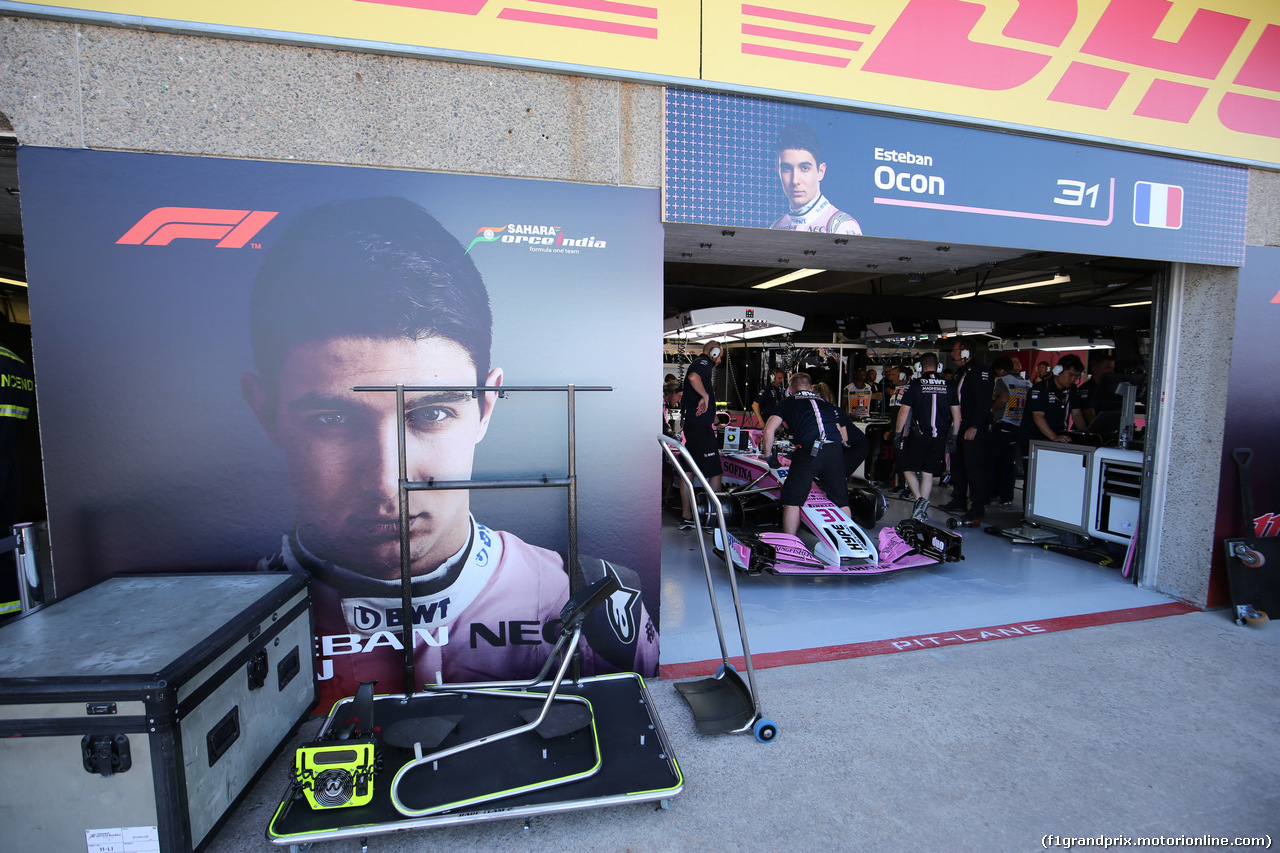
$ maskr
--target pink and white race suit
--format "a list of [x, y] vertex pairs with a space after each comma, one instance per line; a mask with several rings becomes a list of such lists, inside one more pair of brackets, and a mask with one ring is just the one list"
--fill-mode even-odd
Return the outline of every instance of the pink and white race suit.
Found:
[[825, 199], [824, 195], [819, 195], [814, 201], [797, 211], [792, 211], [776, 220], [770, 227], [774, 229], [831, 233], [850, 235], [862, 235], [858, 222], [845, 212], [841, 211]]
[[[438, 569], [413, 581], [416, 689], [441, 677], [446, 682], [527, 679], [539, 673], [558, 635], [560, 612], [569, 597], [569, 576], [561, 554], [527, 544], [512, 534], [489, 530], [472, 519], [471, 538], [465, 547]], [[359, 682], [377, 680], [377, 693], [402, 691], [404, 657], [400, 581], [374, 579], [322, 560], [307, 552], [295, 533], [284, 537], [281, 553], [260, 563], [261, 568], [302, 570], [310, 573], [315, 623], [315, 663], [320, 682], [320, 712], [326, 712], [337, 700], [354, 694]], [[658, 633], [640, 597], [638, 578], [631, 570], [585, 556], [580, 561], [586, 583], [612, 572], [624, 586], [586, 619], [581, 646], [584, 675], [621, 671], [657, 674]]]

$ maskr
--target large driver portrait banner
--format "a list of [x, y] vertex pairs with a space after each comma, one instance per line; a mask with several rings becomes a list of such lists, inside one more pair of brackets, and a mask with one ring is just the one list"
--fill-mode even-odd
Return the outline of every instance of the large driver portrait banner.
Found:
[[[418, 682], [531, 677], [546, 659], [569, 588], [614, 573], [622, 585], [586, 629], [585, 671], [657, 671], [659, 607], [657, 387], [660, 368], [662, 235], [657, 191], [360, 168], [24, 147], [18, 153], [56, 594], [63, 596], [116, 573], [216, 570], [302, 570], [311, 575], [323, 706], [369, 679], [395, 692], [403, 669], [397, 427], [402, 423], [409, 481], [504, 480], [566, 477], [570, 443], [567, 393], [517, 389], [530, 386], [610, 386], [575, 394], [580, 577], [568, 577], [569, 500], [564, 488], [411, 492], [409, 544]], [[352, 390], [399, 385], [434, 388], [406, 392], [402, 422], [394, 392]], [[505, 386], [504, 393], [439, 390], [444, 386]]]

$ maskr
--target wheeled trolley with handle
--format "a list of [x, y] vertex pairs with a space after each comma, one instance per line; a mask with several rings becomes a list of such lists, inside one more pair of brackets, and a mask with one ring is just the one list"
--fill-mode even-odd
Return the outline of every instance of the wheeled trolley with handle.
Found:
[[0, 798], [0, 848], [18, 851], [190, 851], [207, 842], [218, 823], [316, 703], [310, 595], [305, 575], [279, 572], [120, 575], [0, 625], [0, 770], [5, 778], [5, 793]]

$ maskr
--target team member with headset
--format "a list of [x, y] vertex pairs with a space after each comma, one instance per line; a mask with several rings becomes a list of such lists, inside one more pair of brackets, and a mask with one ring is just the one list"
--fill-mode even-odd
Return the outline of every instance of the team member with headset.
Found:
[[960, 413], [957, 452], [952, 454], [952, 474], [953, 490], [952, 501], [942, 509], [950, 511], [965, 511], [964, 521], [981, 521], [990, 492], [990, 480], [987, 461], [992, 400], [994, 395], [994, 376], [992, 370], [975, 354], [976, 346], [958, 337], [952, 346], [951, 357], [959, 365], [955, 384]]
[[[875, 485], [893, 486], [894, 481], [892, 466], [895, 460], [892, 439], [902, 395], [911, 377], [910, 369], [899, 365], [891, 365], [886, 368], [881, 400], [881, 410], [884, 414], [888, 424], [868, 429], [869, 448], [867, 466], [867, 479]], [[887, 463], [884, 470], [878, 470], [878, 462], [883, 455]]]
[[784, 371], [776, 368], [772, 373], [772, 383], [761, 390], [753, 402], [751, 408], [761, 428], [776, 407], [786, 396], [786, 376]]
[[[689, 366], [685, 376], [681, 403], [682, 425], [686, 448], [715, 492], [722, 489], [722, 464], [714, 430], [714, 422], [716, 409], [713, 379], [714, 370], [723, 358], [723, 347], [715, 341], [708, 341], [704, 346], [703, 351]], [[682, 510], [681, 530], [691, 530], [696, 527], [692, 497], [682, 484], [681, 494]]]
[[937, 375], [937, 356], [925, 352], [918, 363], [917, 377], [911, 380], [902, 396], [895, 426], [894, 446], [897, 451], [899, 467], [915, 500], [913, 518], [926, 519], [934, 476], [943, 474], [945, 462], [944, 454], [954, 449], [960, 422], [960, 410], [953, 387]]
[[1083, 372], [1083, 363], [1078, 356], [1068, 353], [1062, 357], [1046, 376], [1033, 386], [1028, 398], [1027, 409], [1031, 416], [1032, 428], [1030, 432], [1032, 438], [1064, 443], [1071, 443], [1071, 437], [1065, 433], [1073, 426], [1080, 430], [1084, 425], [1080, 393], [1076, 383]]
[[847, 516], [850, 512], [843, 446], [849, 437], [839, 422], [839, 410], [812, 390], [811, 377], [805, 373], [796, 373], [791, 377], [789, 397], [779, 404], [765, 424], [762, 443], [762, 449], [772, 470], [782, 467], [773, 446], [777, 429], [785, 423], [792, 435], [793, 449], [790, 469], [781, 488], [782, 528], [784, 533], [795, 535], [799, 527], [800, 510], [816, 480], [828, 497]]

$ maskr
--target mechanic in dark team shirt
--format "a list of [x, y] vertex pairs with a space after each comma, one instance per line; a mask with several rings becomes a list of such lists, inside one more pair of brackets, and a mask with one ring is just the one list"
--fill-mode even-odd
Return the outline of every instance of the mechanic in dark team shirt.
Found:
[[868, 448], [866, 436], [854, 423], [849, 413], [840, 408], [834, 395], [826, 383], [820, 381], [814, 389], [824, 401], [836, 407], [839, 427], [844, 431], [845, 440], [843, 450], [846, 478], [846, 482], [866, 460]]
[[921, 375], [911, 381], [903, 393], [895, 427], [895, 447], [898, 451], [898, 463], [914, 499], [913, 518], [926, 519], [933, 478], [944, 473], [945, 453], [955, 447], [960, 421], [960, 409], [953, 386], [937, 375], [937, 356], [926, 352], [920, 359]]
[[1112, 356], [1103, 356], [1094, 362], [1090, 379], [1079, 386], [1081, 409], [1084, 415], [1086, 426], [1092, 423], [1099, 413], [1110, 411], [1121, 411], [1123, 399], [1113, 391], [1104, 394], [1102, 385], [1105, 377], [1115, 373], [1117, 360]]
[[952, 455], [952, 477], [954, 486], [952, 500], [944, 509], [965, 512], [964, 521], [981, 521], [990, 493], [990, 477], [988, 471], [989, 436], [991, 407], [994, 394], [994, 372], [977, 356], [977, 344], [957, 338], [950, 353], [958, 368], [955, 385], [960, 412], [957, 449]]
[[[689, 366], [685, 377], [681, 402], [682, 426], [686, 448], [714, 491], [721, 491], [723, 469], [714, 429], [716, 405], [713, 377], [715, 367], [723, 359], [723, 347], [715, 341], [707, 341], [702, 352]], [[693, 500], [687, 489], [681, 485], [682, 519], [679, 529], [692, 530], [696, 525], [693, 515]]]
[[784, 370], [778, 369], [772, 372], [772, 383], [759, 392], [752, 404], [752, 410], [762, 428], [774, 409], [786, 396], [786, 379]]
[[885, 415], [884, 422], [874, 422], [868, 426], [866, 434], [869, 446], [866, 479], [874, 485], [892, 486], [896, 484], [894, 469], [896, 458], [892, 439], [902, 395], [910, 379], [910, 369], [897, 365], [891, 365], [886, 368], [882, 392], [879, 396], [881, 410]]
[[847, 483], [844, 464], [844, 445], [849, 437], [839, 422], [839, 410], [813, 391], [810, 376], [804, 372], [792, 375], [790, 386], [791, 396], [779, 404], [765, 424], [762, 447], [772, 469], [781, 467], [774, 450], [774, 439], [778, 428], [785, 424], [792, 435], [791, 466], [781, 488], [782, 526], [784, 534], [795, 535], [799, 526], [801, 506], [805, 503], [813, 484], [817, 482], [830, 500], [846, 514], [850, 514]]
[[[853, 421], [847, 412], [837, 408], [840, 426], [844, 429], [846, 438], [843, 450], [846, 478], [852, 477], [860, 466], [870, 465], [869, 452], [869, 443], [864, 433]], [[868, 477], [864, 467], [864, 478]]]
[[1049, 374], [1033, 385], [1028, 397], [1027, 410], [1031, 418], [1030, 439], [1035, 440], [1046, 440], [1070, 444], [1071, 438], [1067, 433], [1070, 428], [1082, 429], [1084, 425], [1079, 389], [1075, 384], [1083, 373], [1083, 364], [1079, 357], [1070, 353], [1063, 356]]

